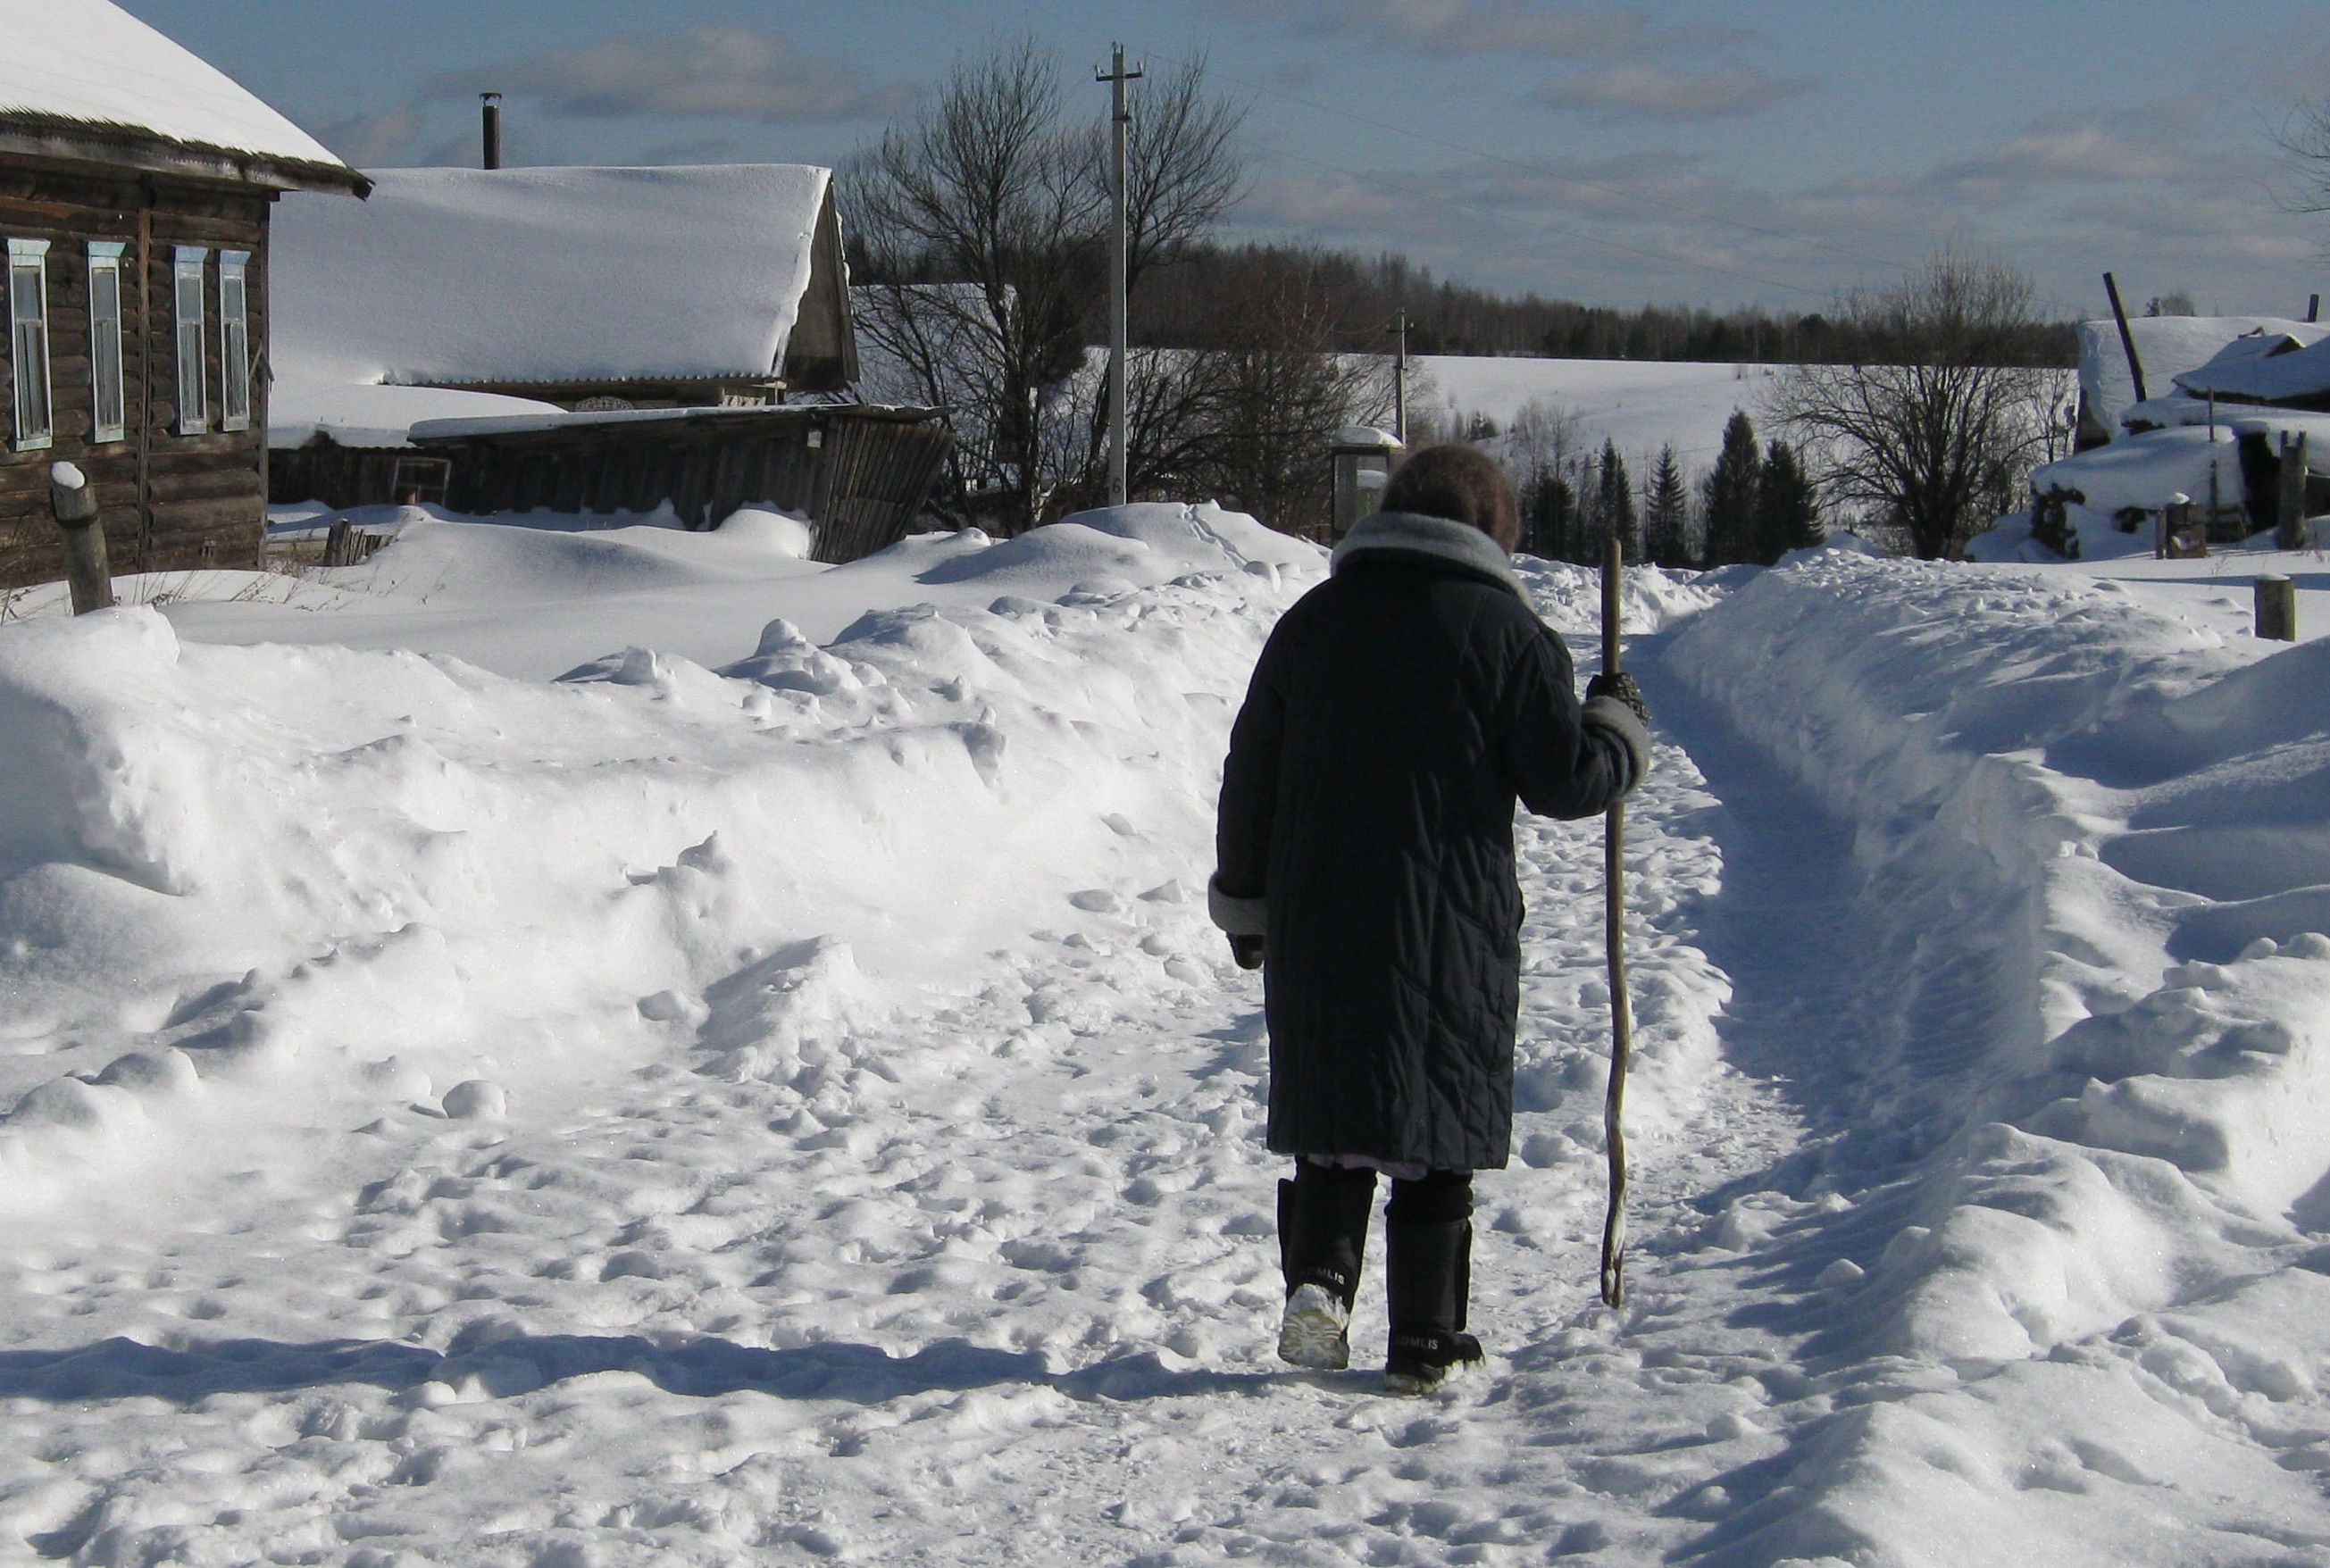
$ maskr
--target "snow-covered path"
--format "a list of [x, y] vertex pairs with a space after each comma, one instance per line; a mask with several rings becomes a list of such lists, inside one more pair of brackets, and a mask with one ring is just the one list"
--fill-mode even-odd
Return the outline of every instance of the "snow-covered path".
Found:
[[[1790, 1137], [1776, 1097], [1658, 1043], [1661, 1028], [1700, 1039], [1715, 988], [1693, 944], [1719, 871], [1702, 829], [1711, 804], [1676, 751], [1633, 811], [1638, 879], [1662, 891], [1636, 960], [1645, 1039], [1634, 1301], [1622, 1334], [1592, 1301], [1600, 1193], [1598, 827], [1533, 827], [1524, 852], [1532, 911], [1520, 1166], [1484, 1181], [1478, 1319], [1506, 1360], [1451, 1402], [1386, 1402], [1370, 1370], [1320, 1379], [1286, 1373], [1268, 1355], [1277, 1292], [1269, 1212], [1277, 1167], [1259, 1148], [1259, 996], [1208, 947], [1193, 961], [1181, 898], [1132, 902], [1108, 941], [1080, 934], [947, 1005], [801, 1047], [800, 1071], [773, 1082], [734, 1056], [832, 968], [825, 950], [781, 951], [712, 988], [690, 1048], [592, 1057], [604, 1070], [533, 1094], [507, 1121], [386, 1117], [356, 1152], [279, 1150], [289, 1169], [192, 1168], [159, 1208], [137, 1193], [92, 1193], [44, 1217], [45, 1247], [11, 1246], [7, 1286], [52, 1305], [28, 1336], [46, 1348], [0, 1355], [10, 1522], [48, 1556], [232, 1563], [375, 1547], [374, 1560], [720, 1562], [772, 1546], [886, 1562], [1212, 1561], [1267, 1548], [1292, 1560], [1515, 1561], [1559, 1549], [1661, 1555], [1702, 1528], [1677, 1496], [1770, 1446], [1755, 1423], [1770, 1336], [1720, 1334], [1740, 1266], [1689, 1257], [1700, 1194], [1747, 1181]], [[1380, 1294], [1369, 1292], [1360, 1345], [1381, 1338]]]
[[[1259, 636], [1315, 568], [1252, 526], [1174, 514], [1006, 544], [932, 542], [816, 591], [866, 610], [836, 638], [777, 625], [720, 674], [635, 649], [551, 686], [390, 653], [179, 647], [148, 611], [0, 646], [0, 699], [34, 744], [0, 785], [17, 802], [78, 789], [91, 804], [0, 831], [0, 1086], [19, 1098], [0, 1126], [0, 1552], [94, 1563], [606, 1564], [810, 1560], [1003, 1563], [1704, 1562], [2330, 1563], [2330, 1287], [2309, 1078], [2330, 940], [2293, 934], [2268, 867], [2217, 902], [2178, 891], [2187, 784], [2159, 759], [2203, 743], [2210, 787], [2293, 800], [2291, 676], [2173, 637], [2103, 593], [1834, 560], [1775, 573], [1729, 599], [1655, 577], [1630, 586], [1631, 650], [1658, 719], [1658, 770], [1629, 807], [1635, 1251], [1622, 1315], [1596, 1301], [1605, 1047], [1598, 824], [1524, 824], [1525, 974], [1515, 1166], [1481, 1177], [1473, 1319], [1496, 1357], [1484, 1375], [1427, 1401], [1378, 1394], [1379, 1249], [1354, 1325], [1361, 1368], [1323, 1378], [1280, 1367], [1258, 993], [1203, 920], [1209, 776]], [[1590, 575], [1529, 565], [1541, 606], [1585, 656]], [[2259, 1165], [2219, 1129], [2236, 1117], [2266, 1124]]]

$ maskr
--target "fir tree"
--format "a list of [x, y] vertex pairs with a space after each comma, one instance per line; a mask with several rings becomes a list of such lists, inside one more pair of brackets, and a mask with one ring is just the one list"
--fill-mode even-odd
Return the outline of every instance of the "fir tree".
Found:
[[1593, 524], [1587, 544], [1597, 561], [1605, 541], [1615, 536], [1624, 543], [1628, 560], [1639, 557], [1638, 522], [1630, 477], [1614, 439], [1605, 438], [1594, 491]]
[[1825, 535], [1819, 519], [1816, 490], [1787, 442], [1777, 438], [1770, 442], [1758, 477], [1756, 515], [1757, 559], [1769, 564], [1788, 552], [1818, 544]]
[[1705, 561], [1711, 567], [1757, 559], [1756, 532], [1761, 464], [1751, 420], [1744, 411], [1736, 410], [1724, 429], [1721, 449], [1717, 462], [1703, 482], [1706, 534]]
[[1569, 480], [1551, 468], [1541, 471], [1522, 493], [1522, 552], [1549, 560], [1563, 560], [1577, 527], [1577, 494]]
[[1575, 563], [1598, 563], [1600, 537], [1598, 456], [1590, 452], [1571, 460], [1569, 486], [1574, 503], [1558, 558]]
[[1662, 447], [1643, 507], [1643, 553], [1653, 563], [1669, 568], [1691, 565], [1688, 542], [1689, 496], [1672, 443]]

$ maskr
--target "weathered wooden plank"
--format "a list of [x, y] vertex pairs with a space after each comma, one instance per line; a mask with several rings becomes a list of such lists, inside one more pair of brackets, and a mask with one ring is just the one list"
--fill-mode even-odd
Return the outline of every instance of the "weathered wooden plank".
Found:
[[175, 547], [192, 536], [216, 536], [226, 541], [246, 543], [255, 552], [263, 529], [264, 504], [255, 490], [242, 496], [156, 502], [151, 538], [156, 550], [166, 543]]

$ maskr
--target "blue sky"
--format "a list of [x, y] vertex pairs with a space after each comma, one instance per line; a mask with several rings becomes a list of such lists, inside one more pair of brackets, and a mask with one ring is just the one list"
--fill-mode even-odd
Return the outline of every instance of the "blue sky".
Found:
[[2105, 267], [2133, 299], [2184, 289], [2206, 309], [2297, 313], [2330, 274], [2330, 215], [2289, 211], [2300, 182], [2275, 149], [2274, 128], [2330, 78], [2330, 7], [2316, 0], [2260, 0], [2224, 8], [2155, 0], [2093, 4], [1669, 3], [1634, 6], [1483, 0], [1133, 0], [1124, 4], [936, 4], [927, 0], [126, 0], [127, 7], [228, 71], [360, 165], [473, 160], [478, 88], [506, 92], [507, 162], [840, 161], [919, 103], [957, 57], [1026, 32], [1056, 46], [1067, 80], [1102, 115], [1106, 90], [1086, 83], [1114, 40], [1157, 64], [1203, 51], [1220, 90], [1251, 103], [1244, 140], [1255, 181], [1234, 232], [1407, 253], [1442, 275], [1587, 301], [1818, 308], [1839, 289], [1887, 280], [1944, 244], [1995, 253], [2029, 270], [2051, 311], [2100, 315]]

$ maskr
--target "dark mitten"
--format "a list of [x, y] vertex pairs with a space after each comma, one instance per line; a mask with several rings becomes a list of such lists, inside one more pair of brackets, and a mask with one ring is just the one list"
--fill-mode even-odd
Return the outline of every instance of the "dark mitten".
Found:
[[1631, 674], [1621, 671], [1596, 675], [1588, 683], [1586, 693], [1586, 701], [1605, 695], [1624, 704], [1646, 727], [1651, 720], [1646, 705]]
[[1229, 940], [1235, 961], [1241, 969], [1258, 970], [1264, 964], [1264, 940], [1260, 936], [1230, 935]]

